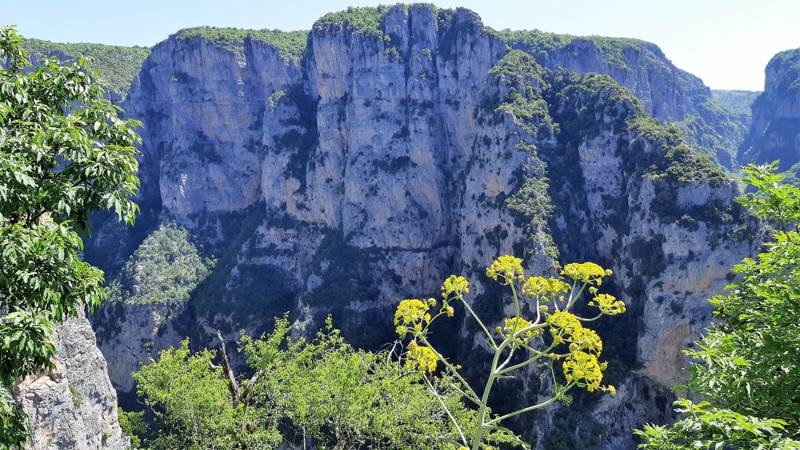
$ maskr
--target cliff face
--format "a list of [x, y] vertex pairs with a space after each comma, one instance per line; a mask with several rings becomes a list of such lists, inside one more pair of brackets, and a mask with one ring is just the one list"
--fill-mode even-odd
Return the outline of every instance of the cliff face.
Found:
[[765, 163], [780, 160], [780, 170], [792, 170], [796, 175], [797, 169], [796, 164], [800, 159], [800, 81], [800, 49], [783, 51], [774, 56], [765, 69], [765, 90], [752, 104], [752, 124], [746, 139], [740, 148], [740, 158], [745, 162]]
[[78, 450], [115, 449], [128, 448], [129, 442], [122, 434], [117, 417], [117, 398], [108, 376], [105, 359], [96, 345], [94, 332], [86, 318], [82, 315], [60, 325], [57, 332], [55, 369], [42, 375], [28, 377], [18, 385], [14, 394], [28, 416], [33, 434], [29, 447], [32, 450], [74, 449]]
[[[508, 49], [508, 38], [484, 27], [475, 13], [418, 5], [372, 10], [372, 18], [355, 26], [344, 13], [325, 16], [314, 25], [301, 58], [292, 58], [277, 40], [244, 35], [223, 44], [196, 33], [175, 35], [152, 49], [123, 106], [129, 115], [144, 122], [141, 201], [144, 213], [133, 232], [100, 221], [86, 256], [114, 272], [158, 225], [171, 222], [188, 231], [189, 241], [217, 263], [181, 302], [166, 295], [141, 304], [112, 302], [95, 319], [100, 346], [109, 359], [113, 384], [124, 394], [133, 389], [129, 373], [150, 354], [189, 335], [196, 345], [209, 345], [217, 327], [232, 338], [240, 328], [255, 334], [269, 328], [273, 316], [289, 311], [298, 333], [312, 331], [328, 313], [352, 342], [373, 348], [392, 339], [391, 310], [400, 298], [435, 294], [442, 279], [455, 272], [473, 280], [475, 302], [482, 313], [499, 322], [506, 306], [486, 279], [483, 270], [499, 254], [524, 255], [531, 271], [550, 272], [556, 262], [594, 260], [616, 271], [614, 289], [630, 306], [625, 318], [600, 324], [612, 368], [609, 380], [621, 387], [618, 397], [579, 396], [571, 409], [553, 409], [516, 426], [543, 449], [570, 442], [590, 442], [586, 448], [633, 448], [629, 430], [645, 421], [662, 421], [670, 414], [670, 387], [682, 379], [682, 350], [709, 320], [707, 297], [723, 288], [727, 269], [749, 251], [747, 239], [735, 234], [743, 213], [730, 204], [737, 189], [720, 171], [683, 145], [679, 132], [646, 119], [645, 110], [671, 120], [685, 120], [707, 90], [695, 78], [698, 92], [686, 90], [665, 72], [639, 71], [657, 50], [646, 46], [618, 71], [589, 48], [584, 57]], [[455, 320], [439, 338], [460, 361], [478, 363], [480, 351], [472, 348], [473, 329]], [[546, 388], [533, 372], [520, 386], [530, 398]], [[564, 65], [582, 72], [602, 71], [634, 89], [643, 102], [607, 76], [546, 69]], [[144, 280], [118, 279], [135, 291]], [[499, 409], [521, 399], [498, 398]], [[170, 257], [153, 261], [168, 272]]]
[[678, 124], [689, 141], [721, 165], [729, 169], [737, 169], [736, 151], [747, 131], [747, 119], [716, 100], [711, 91], [699, 78], [674, 66], [671, 62], [655, 44], [635, 39], [601, 37], [597, 36], [578, 37], [537, 31], [504, 31], [499, 32], [512, 48], [522, 49], [534, 55], [541, 64], [549, 68], [564, 67], [582, 73], [601, 73], [608, 74], [621, 85], [631, 90], [640, 100], [647, 113], [660, 120]]

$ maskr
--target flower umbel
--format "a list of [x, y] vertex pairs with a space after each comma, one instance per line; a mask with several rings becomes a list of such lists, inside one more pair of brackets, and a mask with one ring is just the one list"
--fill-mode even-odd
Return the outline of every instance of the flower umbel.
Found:
[[541, 299], [554, 297], [560, 294], [566, 293], [570, 290], [570, 286], [559, 278], [551, 278], [547, 279], [540, 276], [528, 277], [522, 288], [522, 292], [526, 295], [532, 298]]
[[570, 353], [563, 362], [563, 372], [567, 382], [574, 382], [579, 385], [585, 387], [587, 391], [593, 391], [601, 387], [600, 383], [602, 382], [603, 374], [606, 364], [599, 363], [596, 356], [582, 351], [576, 351]]
[[582, 327], [575, 330], [569, 338], [570, 345], [570, 349], [572, 352], [581, 351], [592, 353], [599, 356], [602, 351], [603, 346], [602, 341], [598, 334], [593, 330]]
[[578, 318], [573, 313], [562, 311], [557, 311], [551, 315], [546, 319], [551, 328], [551, 333], [563, 335], [564, 334], [570, 335], [574, 334], [576, 330], [583, 328]]
[[450, 275], [444, 282], [441, 288], [442, 296], [443, 298], [447, 299], [451, 296], [460, 296], [470, 292], [469, 281], [465, 278], [461, 276]]
[[597, 306], [602, 314], [609, 315], [616, 315], [624, 313], [626, 309], [624, 302], [617, 300], [614, 296], [607, 294], [599, 294], [587, 303], [591, 306]]
[[401, 301], [395, 313], [394, 319], [394, 323], [396, 327], [396, 332], [402, 337], [411, 330], [417, 333], [421, 332], [424, 327], [431, 321], [431, 316], [429, 312], [430, 306], [430, 302], [426, 302], [418, 299], [407, 299]]
[[603, 277], [611, 275], [611, 271], [604, 269], [597, 264], [590, 262], [586, 262], [582, 263], [570, 263], [565, 266], [561, 273], [563, 275], [574, 280], [590, 284], [601, 285]]
[[[526, 329], [531, 325], [529, 321], [519, 317], [514, 317], [505, 319], [505, 323], [502, 328], [498, 327], [498, 331], [506, 338], [510, 338], [516, 333]], [[537, 331], [538, 330], [530, 329], [521, 333], [517, 336], [512, 344], [515, 348], [536, 335]]]
[[408, 347], [408, 351], [406, 355], [406, 361], [405, 365], [407, 369], [424, 374], [425, 373], [433, 373], [436, 369], [438, 359], [435, 352], [430, 348], [426, 346], [420, 346], [413, 340]]
[[513, 256], [503, 255], [494, 260], [486, 271], [486, 275], [490, 278], [496, 281], [500, 281], [504, 284], [509, 284], [513, 282], [515, 278], [523, 276], [522, 259]]

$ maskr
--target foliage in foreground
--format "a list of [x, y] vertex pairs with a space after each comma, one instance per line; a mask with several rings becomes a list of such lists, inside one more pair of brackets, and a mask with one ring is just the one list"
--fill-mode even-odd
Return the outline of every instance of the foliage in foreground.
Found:
[[695, 404], [684, 398], [675, 403], [683, 418], [670, 427], [648, 426], [636, 432], [644, 441], [640, 449], [683, 450], [702, 448], [725, 449], [800, 449], [800, 382], [800, 272], [797, 265], [800, 260], [800, 188], [782, 182], [782, 176], [775, 174], [776, 163], [768, 166], [748, 166], [745, 181], [757, 190], [741, 200], [754, 214], [775, 226], [766, 252], [744, 260], [734, 268], [738, 280], [727, 287], [727, 293], [710, 299], [720, 323], [711, 326], [696, 348], [686, 352], [697, 361], [690, 368], [689, 391], [708, 401]]
[[31, 68], [20, 37], [12, 27], [0, 29], [0, 98], [0, 413], [0, 449], [19, 448], [28, 440], [27, 417], [9, 393], [19, 379], [52, 367], [55, 348], [53, 342], [54, 327], [59, 323], [75, 316], [83, 305], [96, 306], [104, 295], [102, 271], [79, 258], [82, 242], [78, 233], [88, 231], [90, 212], [113, 209], [121, 220], [132, 222], [138, 207], [131, 201], [139, 185], [135, 145], [139, 138], [133, 130], [137, 122], [119, 120], [118, 109], [106, 100], [103, 85], [96, 82], [97, 76], [83, 59], [65, 65], [55, 58], [43, 58], [38, 66]]
[[[521, 259], [503, 255], [490, 266], [486, 274], [511, 290], [516, 313], [492, 334], [463, 297], [470, 291], [469, 282], [462, 277], [450, 276], [442, 285], [442, 303], [436, 313], [436, 299], [400, 301], [394, 320], [401, 338], [411, 338], [407, 346], [397, 341], [390, 350], [375, 353], [351, 348], [332, 327], [332, 321], [310, 341], [292, 339], [287, 318], [277, 319], [274, 332], [258, 339], [243, 335], [239, 341], [249, 377], [235, 375], [222, 335], [220, 352], [205, 350], [192, 354], [187, 340], [180, 347], [163, 351], [158, 359], [142, 367], [133, 377], [154, 426], [138, 436], [149, 448], [275, 448], [284, 440], [314, 444], [319, 448], [451, 449], [528, 447], [500, 423], [506, 419], [569, 399], [567, 393], [574, 388], [614, 393], [614, 387], [601, 385], [606, 364], [599, 361], [603, 346], [598, 334], [583, 324], [625, 311], [625, 304], [608, 294], [600, 294], [597, 289], [610, 272], [593, 263], [565, 265], [562, 278], [525, 277]], [[487, 382], [480, 397], [464, 379], [457, 366], [445, 359], [428, 341], [430, 325], [438, 318], [455, 314], [457, 304], [461, 304], [480, 325], [494, 358]], [[498, 417], [488, 407], [493, 384], [527, 367], [535, 367], [552, 377], [553, 397], [534, 405]], [[570, 312], [586, 294], [591, 296], [587, 305], [596, 309], [596, 316], [584, 319]]]
[[[145, 365], [134, 375], [138, 391], [156, 425], [147, 433], [140, 433], [145, 445], [152, 449], [172, 449], [176, 448], [209, 449], [218, 448], [261, 449], [276, 448], [284, 439], [330, 449], [376, 448], [381, 449], [457, 448], [457, 431], [448, 419], [441, 403], [469, 430], [475, 429], [477, 413], [466, 406], [460, 393], [452, 388], [448, 377], [428, 377], [438, 388], [435, 396], [420, 382], [416, 372], [399, 363], [392, 350], [374, 353], [351, 348], [330, 323], [310, 341], [291, 339], [287, 318], [277, 319], [274, 332], [257, 339], [243, 335], [239, 343], [245, 356], [249, 377], [235, 376], [224, 344], [219, 353], [208, 349], [192, 354], [186, 340], [177, 348], [163, 351], [157, 360]], [[496, 428], [486, 441], [496, 444], [517, 442], [516, 436], [504, 429]]]

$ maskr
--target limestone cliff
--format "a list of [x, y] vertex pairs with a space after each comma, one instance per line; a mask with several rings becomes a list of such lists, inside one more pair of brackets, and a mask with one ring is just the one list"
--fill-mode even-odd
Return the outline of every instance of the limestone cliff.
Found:
[[647, 113], [661, 120], [678, 124], [691, 143], [727, 169], [737, 169], [736, 151], [747, 130], [747, 119], [724, 106], [714, 98], [710, 89], [697, 77], [676, 67], [655, 44], [635, 39], [588, 36], [582, 37], [543, 32], [538, 30], [524, 31], [503, 30], [499, 33], [511, 47], [522, 49], [534, 55], [539, 63], [549, 68], [564, 67], [582, 73], [602, 73], [610, 75], [616, 81], [633, 92], [640, 100]]
[[[549, 272], [557, 262], [593, 259], [616, 271], [614, 290], [630, 304], [625, 319], [600, 324], [614, 372], [608, 375], [621, 388], [619, 397], [579, 396], [571, 409], [555, 409], [515, 425], [543, 449], [574, 441], [574, 448], [632, 449], [630, 429], [646, 420], [663, 421], [670, 415], [671, 386], [682, 379], [685, 360], [680, 352], [710, 320], [706, 298], [723, 287], [727, 268], [750, 251], [742, 212], [731, 203], [737, 188], [719, 169], [685, 145], [680, 131], [647, 119], [646, 112], [671, 121], [683, 121], [699, 112], [711, 94], [697, 79], [675, 69], [653, 45], [645, 44], [621, 52], [626, 68], [614, 66], [595, 44], [572, 42], [580, 52], [555, 49], [545, 54], [485, 27], [473, 12], [414, 5], [360, 10], [357, 22], [349, 12], [329, 14], [314, 24], [302, 53], [294, 51], [297, 36], [201, 30], [176, 34], [152, 49], [123, 106], [131, 117], [143, 120], [141, 219], [132, 232], [98, 220], [98, 232], [86, 248], [89, 259], [115, 272], [157, 225], [171, 222], [188, 231], [189, 241], [217, 264], [183, 302], [166, 296], [140, 304], [113, 303], [95, 318], [99, 343], [109, 359], [113, 383], [123, 394], [131, 391], [130, 371], [155, 351], [189, 335], [197, 345], [209, 344], [217, 327], [232, 338], [240, 328], [254, 333], [268, 329], [273, 316], [289, 311], [299, 333], [313, 330], [328, 313], [356, 344], [375, 347], [392, 338], [390, 309], [402, 297], [434, 294], [444, 277], [455, 272], [474, 280], [476, 306], [493, 320], [501, 320], [504, 307], [482, 271], [500, 253], [524, 254], [531, 270]], [[472, 347], [473, 330], [455, 320], [439, 338], [460, 361], [481, 363]], [[532, 373], [520, 386], [531, 396], [546, 388]], [[500, 395], [497, 407], [520, 400]]]
[[798, 168], [796, 164], [800, 161], [800, 81], [800, 48], [779, 53], [772, 58], [765, 70], [765, 90], [752, 104], [752, 124], [746, 139], [740, 148], [740, 159], [744, 162], [767, 163], [780, 159], [780, 170], [789, 170], [796, 175]]
[[114, 450], [128, 448], [129, 442], [122, 434], [117, 417], [117, 398], [108, 376], [105, 359], [96, 345], [94, 332], [86, 318], [82, 315], [59, 325], [56, 338], [55, 369], [43, 374], [26, 378], [19, 383], [14, 394], [28, 416], [32, 432], [29, 450], [51, 450], [64, 449], [87, 450], [105, 449]]

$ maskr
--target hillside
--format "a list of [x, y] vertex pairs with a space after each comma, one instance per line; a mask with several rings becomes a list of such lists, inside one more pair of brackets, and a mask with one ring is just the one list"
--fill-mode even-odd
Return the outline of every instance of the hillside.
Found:
[[50, 56], [54, 56], [63, 60], [78, 57], [82, 57], [91, 59], [93, 67], [101, 73], [102, 80], [106, 82], [112, 90], [122, 98], [127, 94], [133, 79], [139, 72], [145, 60], [150, 53], [150, 49], [145, 47], [128, 47], [89, 43], [59, 43], [35, 39], [26, 39], [24, 45], [33, 55], [38, 53]]

